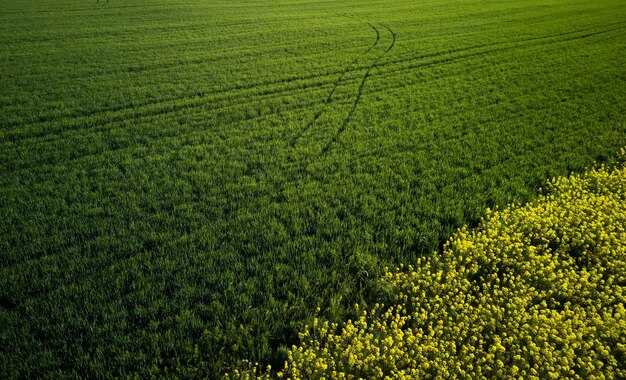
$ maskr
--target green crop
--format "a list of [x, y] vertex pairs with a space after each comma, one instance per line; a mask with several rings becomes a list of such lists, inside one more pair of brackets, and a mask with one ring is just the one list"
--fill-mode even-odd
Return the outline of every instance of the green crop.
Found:
[[131, 0], [92, 1], [88, 0], [3, 0], [0, 9], [0, 378], [158, 376], [168, 373], [214, 377], [231, 370], [241, 357], [279, 367], [318, 306], [322, 317], [334, 322], [355, 314], [353, 304], [373, 305], [382, 296], [384, 267], [410, 263], [435, 250], [461, 225], [477, 226], [487, 207], [532, 200], [545, 179], [581, 171], [595, 161], [614, 161], [614, 152], [626, 143], [626, 54], [626, 4], [621, 0], [410, 1], [406, 0], [339, 1]]

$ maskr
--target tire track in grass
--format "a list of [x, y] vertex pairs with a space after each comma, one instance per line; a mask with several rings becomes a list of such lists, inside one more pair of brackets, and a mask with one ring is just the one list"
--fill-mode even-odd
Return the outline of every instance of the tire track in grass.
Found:
[[[289, 144], [293, 147], [305, 132], [310, 129], [333, 101], [336, 100], [335, 93], [340, 84], [345, 80], [345, 76], [350, 72], [353, 71], [353, 67], [359, 59], [361, 59], [377, 46], [380, 40], [380, 31], [371, 22], [366, 22], [371, 29], [376, 33], [376, 38], [373, 44], [363, 53], [354, 59], [349, 65], [345, 67], [340, 76], [333, 84], [333, 86], [327, 96], [322, 107], [316, 113], [313, 119], [307, 125], [304, 129], [300, 131]], [[113, 125], [117, 122], [124, 120], [128, 115], [118, 115], [114, 112], [109, 118], [82, 126], [84, 128], [65, 128], [61, 125], [60, 128], [48, 128], [40, 134], [34, 135], [35, 131], [31, 130], [31, 134], [26, 136], [22, 136], [22, 139], [10, 139], [13, 143], [25, 140], [38, 140], [50, 134], [52, 129], [58, 133], [59, 131], [66, 132], [81, 130], [94, 131], [105, 125]], [[136, 111], [131, 113], [133, 118], [148, 118], [172, 114], [190, 108], [195, 108], [202, 105], [196, 104], [187, 107], [187, 104], [172, 104], [163, 108], [159, 107], [151, 112], [146, 112]], [[232, 107], [231, 103], [223, 106], [210, 108], [208, 111], [215, 111], [220, 109]], [[242, 102], [236, 106], [240, 106], [254, 102], [255, 94], [248, 98], [249, 102]], [[297, 89], [278, 90], [277, 95], [283, 95]], [[155, 106], [166, 103], [167, 102], [156, 102]], [[5, 133], [0, 133], [1, 136], [6, 138]], [[98, 113], [94, 113], [93, 117], [97, 117]], [[125, 106], [122, 110], [128, 110]], [[93, 154], [89, 154], [86, 156], [93, 156]]]
[[[87, 138], [93, 133], [106, 133], [111, 129], [115, 129], [121, 120], [119, 118], [114, 120], [106, 120], [100, 123], [84, 128], [63, 130], [49, 139], [46, 136], [42, 137], [31, 137], [20, 140], [18, 145], [11, 141], [0, 141], [0, 149], [18, 149], [28, 142], [29, 149], [38, 144], [52, 144], [59, 140], [75, 138]], [[216, 128], [223, 128], [243, 122], [251, 122], [287, 112], [312, 108], [319, 104], [318, 101], [311, 101], [293, 108], [286, 110], [274, 110], [268, 113], [257, 115], [247, 119], [233, 120], [224, 124], [217, 125], [213, 124], [197, 124], [199, 121], [195, 119], [185, 124], [196, 125], [195, 130], [204, 133], [208, 130]], [[181, 112], [185, 109], [163, 113], [159, 113], [147, 115], [136, 115], [135, 120], [139, 122], [151, 124], [156, 123], [169, 123], [174, 125]], [[15, 173], [32, 169], [35, 167], [40, 168], [49, 164], [47, 157], [44, 161], [31, 162], [25, 165], [6, 162], [2, 162], [2, 158], [12, 154], [7, 151], [0, 155], [0, 169], [10, 170]], [[113, 152], [133, 147], [137, 142], [130, 144], [125, 144], [96, 153], [90, 153], [74, 155], [69, 159], [61, 162], [73, 162], [86, 157], [95, 157], [102, 153]], [[350, 99], [344, 95], [339, 97], [335, 96], [334, 101], [342, 101]], [[166, 138], [176, 137], [181, 134], [175, 133], [159, 137], [161, 139]], [[130, 132], [138, 132], [141, 127], [137, 126], [134, 130], [124, 129]], [[62, 161], [55, 162], [56, 165]], [[160, 127], [159, 131], [164, 131]]]
[[[51, 158], [47, 157], [39, 161], [26, 164], [10, 164], [6, 163], [0, 167], [13, 172], [18, 173], [31, 170], [35, 168], [39, 170], [47, 167], [51, 167], [63, 163], [76, 162], [89, 157], [98, 157], [98, 155], [134, 149], [138, 142], [134, 141], [127, 144], [122, 144], [113, 148], [108, 148], [99, 152], [80, 154], [73, 154], [71, 158], [63, 159], [50, 163]], [[119, 120], [111, 121], [85, 129], [72, 129], [65, 131], [58, 135], [52, 140], [44, 141], [40, 138], [33, 138], [27, 139], [34, 144], [41, 142], [48, 144], [54, 143], [57, 139], [74, 138], [87, 138], [92, 133], [105, 133], [111, 128], [115, 127]], [[157, 122], [164, 123], [168, 122], [175, 123], [178, 114], [174, 112], [168, 113], [167, 118], [162, 118], [162, 114], [140, 116], [137, 120], [148, 124]], [[319, 102], [313, 101], [293, 109], [273, 112], [256, 116], [245, 120], [248, 122], [266, 118], [284, 112], [290, 112], [299, 109], [306, 109], [310, 107], [314, 107]], [[191, 136], [198, 134], [206, 134], [208, 129], [213, 129], [216, 125], [208, 125], [196, 129]], [[180, 134], [176, 133], [158, 137], [162, 141], [167, 141], [173, 138], [180, 138]], [[348, 96], [342, 95], [333, 97], [333, 102], [350, 100]], [[227, 127], [243, 121], [241, 120], [220, 125], [220, 127]], [[4, 147], [12, 147], [11, 143], [0, 144], [0, 148]], [[0, 162], [3, 156], [0, 153]], [[134, 130], [136, 132], [140, 129]], [[187, 131], [185, 134], [189, 135]]]
[[[325, 147], [321, 153], [325, 153], [329, 150], [331, 145], [336, 142], [340, 134], [345, 130], [353, 115], [360, 100], [366, 80], [370, 75], [372, 69], [377, 66], [383, 67], [405, 62], [411, 62], [429, 58], [434, 58], [485, 48], [506, 45], [513, 45], [498, 49], [492, 49], [464, 55], [449, 57], [440, 59], [433, 62], [427, 62], [414, 64], [405, 69], [393, 70], [379, 74], [382, 76], [389, 73], [400, 72], [413, 68], [434, 66], [438, 64], [443, 64], [460, 60], [502, 51], [512, 50], [520, 47], [524, 47], [523, 43], [547, 40], [593, 30], [592, 28], [588, 28], [579, 30], [543, 36], [489, 44], [483, 44], [441, 52], [437, 52], [432, 54], [428, 54], [401, 60], [388, 62], [383, 65], [378, 65], [378, 62], [395, 46], [397, 35], [392, 29], [381, 23], [380, 24], [392, 35], [392, 42], [385, 52], [377, 58], [375, 62], [369, 67], [360, 84], [356, 99], [346, 119], [333, 139]], [[345, 75], [361, 56], [357, 58], [346, 67], [340, 78], [336, 81], [327, 98], [324, 102], [324, 106], [314, 115], [313, 119], [291, 142], [292, 148], [306, 131], [311, 128], [323, 113], [332, 101], [333, 94]], [[592, 32], [577, 36], [568, 37], [542, 43], [531, 44], [530, 46], [538, 46], [546, 44], [562, 42], [585, 38], [621, 29], [621, 27], [611, 28], [611, 29]], [[375, 47], [380, 38], [380, 32], [371, 22], [366, 23], [377, 32], [377, 41], [362, 55], [365, 55]], [[623, 24], [621, 23], [610, 24], [611, 26]], [[346, 17], [355, 18], [352, 15]]]
[[391, 35], [393, 39], [387, 49], [380, 55], [377, 58], [368, 68], [362, 79], [358, 89], [357, 95], [348, 115], [337, 132], [321, 151], [321, 155], [325, 155], [336, 142], [346, 129], [353, 116], [362, 96], [364, 87], [372, 69], [377, 66], [378, 62], [390, 51], [392, 50], [395, 45], [397, 36], [393, 30], [384, 24], [380, 23]]
[[[55, 117], [51, 115], [41, 115], [28, 122], [10, 122], [5, 125], [7, 129], [0, 132], [0, 137], [16, 142], [26, 139], [37, 138], [70, 130], [88, 129], [124, 119], [130, 117], [134, 118], [147, 116], [168, 114], [185, 109], [191, 109], [204, 106], [210, 102], [231, 100], [238, 95], [232, 95], [232, 91], [258, 91], [247, 96], [246, 100], [258, 96], [287, 94], [296, 89], [312, 87], [316, 84], [302, 86], [294, 88], [270, 89], [263, 90], [265, 86], [282, 85], [326, 77], [330, 74], [322, 74], [283, 79], [278, 81], [270, 81], [249, 85], [239, 86], [211, 93], [208, 97], [202, 95], [143, 102], [135, 105], [127, 105], [112, 107], [100, 110], [92, 110], [62, 115]], [[381, 67], [411, 62], [488, 47], [522, 43], [543, 40], [593, 30], [589, 28], [581, 30], [525, 39], [489, 44], [483, 44], [413, 57], [385, 63]], [[605, 30], [548, 42], [546, 44], [556, 42], [579, 39], [622, 29], [622, 26]], [[111, 115], [105, 120], [85, 124], [86, 119], [98, 117], [103, 114]], [[424, 67], [429, 65], [418, 63], [405, 68], [387, 71], [381, 74], [401, 71], [417, 67]], [[69, 125], [50, 128], [50, 123], [68, 123]], [[359, 57], [343, 71], [342, 76], [351, 71], [351, 67]], [[210, 108], [207, 111], [229, 108], [229, 105]], [[154, 114], [149, 110], [141, 111], [141, 109], [155, 107]], [[315, 121], [321, 116], [323, 110], [316, 113]], [[252, 103], [253, 99], [248, 102], [242, 102], [238, 105], [244, 105]], [[338, 85], [336, 82], [330, 97]], [[372, 45], [364, 54], [372, 50]], [[510, 46], [501, 50], [511, 50]], [[610, 25], [619, 25], [624, 23], [615, 23]], [[218, 97], [209, 99], [213, 95]], [[476, 56], [476, 53], [467, 56]], [[222, 99], [219, 95], [225, 95]]]
[[[60, 115], [56, 117], [51, 115], [40, 115], [31, 121], [25, 122], [11, 122], [6, 124], [7, 127], [17, 127], [32, 126], [38, 124], [43, 124], [51, 122], [86, 117], [101, 113], [121, 111], [142, 107], [182, 101], [205, 98], [201, 95], [188, 97], [176, 97], [168, 99], [142, 102], [138, 104], [116, 106], [98, 110], [91, 110], [83, 112], [73, 112]], [[481, 44], [459, 49], [453, 49], [443, 52], [439, 52], [407, 58], [403, 58], [396, 61], [386, 63], [384, 66], [428, 58], [486, 47], [542, 40], [568, 35], [590, 31], [596, 28], [586, 28], [573, 31], [506, 42], [500, 42], [489, 44]], [[299, 76], [277, 80], [263, 81], [259, 83], [236, 86], [222, 90], [216, 91], [212, 91], [210, 95], [218, 95], [227, 94], [226, 98], [234, 91], [242, 91], [282, 84], [288, 84], [293, 82], [310, 80], [324, 77], [335, 73], [326, 74]], [[613, 31], [621, 28], [616, 28], [588, 33], [591, 35]], [[625, 24], [624, 22], [616, 22], [605, 26], [613, 26]], [[283, 91], [288, 92], [289, 88]], [[275, 93], [275, 91], [270, 91], [270, 93]]]
[[[321, 78], [331, 77], [341, 71], [334, 71], [332, 68], [323, 73], [317, 74], [301, 74], [275, 80], [263, 80], [259, 82], [243, 84], [208, 92], [208, 94], [201, 94], [189, 96], [184, 96], [174, 97], [158, 100], [150, 100], [139, 102], [136, 104], [126, 104], [107, 107], [103, 109], [82, 110], [77, 110], [66, 112], [60, 115], [43, 114], [34, 117], [30, 120], [26, 121], [11, 121], [5, 124], [6, 127], [13, 128], [31, 127], [44, 125], [51, 122], [78, 121], [80, 119], [106, 113], [113, 113], [136, 110], [143, 107], [158, 106], [169, 107], [174, 103], [189, 102], [189, 108], [203, 105], [208, 98], [212, 96], [216, 97], [218, 101], [225, 100], [229, 100], [234, 101], [239, 99], [239, 95], [232, 93], [238, 91], [257, 91], [252, 93], [253, 96], [259, 95], [285, 93], [289, 93], [292, 88], [277, 88], [266, 89], [270, 86], [289, 85], [295, 85], [295, 88], [303, 88], [312, 87], [316, 85], [315, 83], [311, 85], [298, 86], [298, 82], [321, 80]], [[370, 51], [373, 47], [372, 45], [363, 55]], [[347, 70], [342, 72], [345, 76]], [[354, 61], [349, 67], [353, 65]]]
[[[615, 28], [609, 30], [585, 34], [542, 43], [536, 43], [537, 39], [532, 39], [535, 43], [529, 44], [523, 46], [513, 45], [502, 48], [485, 50], [462, 55], [441, 58], [430, 62], [418, 62], [412, 64], [408, 67], [395, 69], [375, 74], [377, 78], [394, 78], [408, 70], [420, 68], [424, 68], [447, 64], [452, 64], [459, 61], [487, 55], [516, 49], [522, 47], [530, 47], [547, 45], [551, 43], [557, 43], [586, 38], [620, 29], [623, 28]], [[62, 130], [65, 133], [70, 133], [82, 131], [91, 131], [106, 132], [107, 128], [101, 128], [108, 125], [113, 126], [121, 119], [117, 118], [114, 120], [107, 120], [82, 128], [75, 129], [71, 128]], [[155, 117], [166, 115], [174, 117], [176, 113], [189, 107], [181, 107], [181, 109], [172, 109], [165, 112], [158, 112], [154, 114], [147, 114], [133, 115], [138, 118], [150, 120]], [[478, 46], [468, 48], [458, 49], [446, 54], [453, 54], [459, 52], [465, 52], [480, 48]], [[32, 168], [28, 165], [19, 165], [11, 168], [15, 171], [28, 170]], [[386, 90], [392, 89], [405, 88], [407, 84], [386, 86]], [[426, 57], [433, 58], [444, 56], [445, 54], [431, 54]], [[25, 137], [24, 139], [37, 141], [39, 137]], [[125, 145], [116, 149], [108, 149], [111, 151], [115, 151], [119, 149], [124, 149], [130, 147]], [[95, 156], [104, 152], [86, 154], [85, 156]], [[80, 155], [69, 160], [73, 161], [81, 158], [85, 155]], [[383, 91], [383, 89], [374, 89], [372, 93], [377, 93]], [[254, 120], [268, 115], [260, 115], [249, 120]], [[522, 41], [514, 41], [508, 44], [518, 43]], [[301, 108], [304, 108], [315, 103], [311, 103]], [[332, 101], [337, 101], [335, 96]], [[219, 107], [220, 109], [229, 107]], [[18, 141], [23, 142], [22, 138]]]
[[[453, 55], [446, 58], [444, 54], [429, 55], [428, 58], [433, 58], [442, 57], [431, 62], [418, 62], [411, 65], [410, 67], [397, 69], [375, 74], [379, 78], [396, 78], [405, 71], [413, 69], [424, 68], [448, 64], [453, 64], [460, 61], [517, 49], [525, 47], [535, 47], [587, 38], [617, 30], [623, 28], [614, 28], [609, 30], [595, 32], [577, 36], [572, 36], [551, 41], [544, 42], [540, 42], [535, 38], [528, 41], [512, 41], [509, 46], [500, 48], [477, 51], [466, 54], [453, 56], [454, 53], [471, 51], [480, 48], [476, 46], [468, 48], [458, 49], [448, 54]], [[411, 84], [405, 84], [395, 85], [391, 84], [383, 89], [373, 89], [373, 93], [378, 93], [384, 90], [397, 89], [409, 86]], [[329, 94], [329, 98], [336, 102], [338, 98], [331, 96], [334, 92], [334, 88]], [[268, 115], [263, 115], [255, 117], [249, 120], [255, 120]], [[532, 42], [528, 44], [518, 45], [522, 42]], [[316, 103], [311, 103], [301, 108], [305, 108]], [[96, 156], [99, 154], [89, 154], [85, 156]], [[82, 157], [82, 155], [71, 160], [73, 161]], [[130, 146], [124, 146], [119, 149], [127, 148]], [[114, 151], [118, 149], [111, 149], [107, 151]], [[144, 116], [148, 118], [155, 116]], [[27, 168], [18, 168], [21, 169], [29, 169]], [[382, 65], [377, 66], [382, 68]]]
[[300, 138], [309, 130], [310, 130], [319, 118], [327, 109], [333, 101], [334, 94], [338, 86], [343, 82], [346, 75], [357, 62], [360, 59], [369, 53], [378, 43], [380, 39], [380, 32], [375, 26], [368, 22], [366, 23], [376, 32], [376, 40], [364, 53], [357, 57], [348, 65], [345, 68], [338, 79], [334, 83], [333, 87], [326, 98], [323, 102], [323, 106], [316, 112], [312, 120], [291, 139], [290, 144], [291, 148], [295, 146]]
[[[504, 43], [492, 44], [492, 46], [503, 45], [510, 45], [497, 49], [491, 49], [473, 52], [472, 53], [438, 59], [434, 61], [412, 64], [408, 67], [377, 73], [378, 76], [384, 77], [402, 72], [408, 70], [433, 66], [457, 62], [458, 61], [515, 49], [520, 47], [539, 46], [581, 39], [603, 34], [622, 29], [621, 27], [587, 33], [582, 35], [572, 36], [573, 32], [561, 33], [555, 36], [561, 37], [567, 35], [568, 37], [550, 41], [543, 42], [544, 39], [556, 37], [550, 36], [521, 40]], [[449, 52], [433, 54], [416, 58], [416, 60], [427, 57], [434, 58], [461, 52], [466, 52], [484, 47], [484, 45], [476, 46], [454, 50]], [[330, 103], [334, 100], [334, 93], [341, 81], [337, 80], [333, 86], [325, 103]], [[181, 109], [194, 108], [181, 105], [180, 109], [171, 109], [165, 112], [157, 112], [157, 114], [169, 114], [179, 112]], [[86, 128], [88, 130], [99, 127], [102, 123], [97, 123]], [[117, 120], [107, 120], [101, 125], [112, 124]], [[320, 110], [318, 115], [316, 115], [315, 120], [319, 117], [328, 104], [324, 104], [324, 109]], [[349, 65], [344, 71], [345, 73], [353, 71]], [[353, 106], [349, 119], [357, 108]], [[375, 46], [371, 46], [365, 53], [369, 52]], [[138, 115], [141, 117], [149, 117], [153, 115]], [[327, 152], [332, 143], [327, 145]], [[384, 65], [395, 64], [393, 62]], [[391, 86], [394, 87], [404, 87], [402, 86]], [[526, 42], [532, 42], [527, 45]], [[75, 129], [69, 128], [70, 131]], [[362, 85], [360, 89], [362, 92]]]

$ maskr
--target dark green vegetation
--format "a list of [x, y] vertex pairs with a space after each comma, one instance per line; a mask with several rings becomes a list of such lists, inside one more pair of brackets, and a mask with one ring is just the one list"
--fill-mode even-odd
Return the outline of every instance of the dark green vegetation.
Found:
[[166, 369], [215, 377], [241, 358], [276, 363], [317, 306], [331, 321], [352, 313], [348, 305], [374, 301], [384, 265], [414, 261], [415, 257], [438, 248], [457, 226], [477, 223], [487, 207], [531, 199], [547, 178], [581, 170], [594, 161], [608, 160], [626, 141], [626, 4], [623, 0], [529, 1], [293, 1], [111, 0], [107, 3], [82, 0], [34, 1], [3, 0], [0, 23], [0, 378], [34, 376], [110, 377], [137, 373], [148, 377]]

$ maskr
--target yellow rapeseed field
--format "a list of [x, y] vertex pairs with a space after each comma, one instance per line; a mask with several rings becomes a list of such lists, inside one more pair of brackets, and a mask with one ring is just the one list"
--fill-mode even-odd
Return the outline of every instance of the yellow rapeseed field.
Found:
[[[467, 378], [553, 379], [558, 378], [603, 379], [626, 378], [626, 311], [624, 307], [626, 279], [626, 167], [623, 163], [609, 169], [603, 166], [584, 174], [551, 180], [547, 193], [525, 206], [512, 205], [503, 210], [490, 211], [477, 230], [458, 230], [444, 247], [443, 254], [434, 254], [419, 260], [413, 265], [387, 271], [384, 280], [393, 291], [393, 303], [388, 305], [379, 304], [360, 312], [360, 317], [340, 325], [317, 320], [301, 334], [301, 345], [292, 347], [284, 368], [277, 376], [290, 379]], [[253, 372], [235, 373], [237, 377], [269, 376], [269, 371], [262, 374]]]

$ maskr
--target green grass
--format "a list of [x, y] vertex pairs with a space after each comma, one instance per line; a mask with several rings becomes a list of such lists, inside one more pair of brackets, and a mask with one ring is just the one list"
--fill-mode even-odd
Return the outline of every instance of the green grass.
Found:
[[595, 161], [611, 161], [619, 147], [626, 145], [626, 5], [622, 0], [436, 1], [190, 1], [3, 1], [0, 20], [0, 377], [112, 377], [137, 373], [146, 377], [168, 368], [184, 372], [201, 365], [209, 378], [229, 370], [238, 359], [279, 363], [317, 306], [323, 316], [334, 321], [354, 313], [349, 304], [374, 302], [384, 266], [409, 261], [438, 247], [459, 225], [475, 225], [488, 207], [532, 199], [547, 178], [580, 171]]

